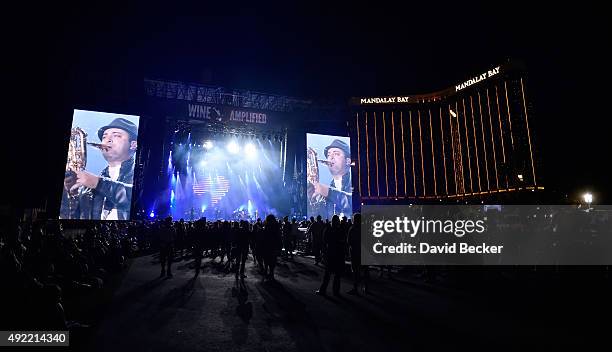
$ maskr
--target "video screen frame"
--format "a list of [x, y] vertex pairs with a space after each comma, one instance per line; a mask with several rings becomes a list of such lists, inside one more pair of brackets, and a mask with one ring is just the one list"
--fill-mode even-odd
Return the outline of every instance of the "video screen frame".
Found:
[[64, 178], [59, 218], [77, 220], [130, 220], [134, 174], [140, 116], [75, 109], [73, 113]]
[[353, 191], [351, 169], [350, 137], [306, 133], [306, 152], [307, 170], [306, 174], [307, 192], [307, 216], [316, 218], [320, 215], [323, 220], [330, 219], [335, 215], [348, 218], [352, 217], [352, 195]]

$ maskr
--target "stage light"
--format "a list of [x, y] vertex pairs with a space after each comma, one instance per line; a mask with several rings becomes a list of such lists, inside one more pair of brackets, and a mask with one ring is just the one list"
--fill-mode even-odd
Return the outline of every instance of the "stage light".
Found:
[[247, 143], [244, 148], [246, 156], [252, 158], [256, 156], [257, 152], [257, 150], [254, 144], [250, 143]]
[[200, 168], [205, 168], [208, 164], [206, 160], [202, 160], [199, 164]]
[[213, 144], [211, 140], [206, 140], [203, 145], [206, 150], [210, 150], [213, 146]]
[[236, 154], [239, 153], [240, 149], [238, 145], [235, 141], [231, 141], [227, 146], [228, 151], [232, 154]]
[[150, 218], [154, 218], [155, 216], [155, 214], [153, 210], [152, 210], [149, 215]]

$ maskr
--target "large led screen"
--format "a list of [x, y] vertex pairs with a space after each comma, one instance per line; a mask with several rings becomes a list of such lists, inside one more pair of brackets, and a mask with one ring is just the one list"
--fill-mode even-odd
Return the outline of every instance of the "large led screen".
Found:
[[352, 217], [352, 193], [351, 170], [350, 137], [345, 137], [314, 134], [307, 134], [307, 197], [308, 201], [307, 214], [314, 217], [320, 216], [324, 219], [331, 219], [334, 215]]
[[131, 205], [139, 121], [139, 116], [126, 115], [80, 110], [74, 110], [64, 177], [60, 215], [60, 219], [115, 220], [129, 220]]

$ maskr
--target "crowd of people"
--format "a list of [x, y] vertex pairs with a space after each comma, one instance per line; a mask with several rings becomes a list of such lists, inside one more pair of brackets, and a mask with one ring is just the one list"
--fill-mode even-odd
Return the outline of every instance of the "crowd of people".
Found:
[[332, 274], [334, 278], [332, 291], [334, 295], [340, 295], [340, 279], [345, 270], [347, 260], [350, 260], [355, 285], [349, 294], [359, 294], [358, 287], [364, 282], [363, 289], [367, 293], [367, 287], [364, 281], [368, 271], [360, 266], [360, 214], [355, 214], [354, 219], [340, 218], [336, 215], [324, 221], [319, 217], [298, 223], [295, 219], [278, 219], [273, 215], [268, 215], [264, 221], [258, 218], [256, 222], [240, 221], [208, 221], [204, 218], [193, 222], [178, 221], [174, 223], [170, 217], [153, 223], [150, 232], [158, 248], [161, 268], [160, 276], [172, 277], [172, 262], [185, 254], [192, 255], [195, 261], [195, 275], [199, 274], [203, 257], [224, 265], [225, 271], [234, 273], [236, 278], [246, 278], [245, 266], [250, 254], [263, 279], [267, 281], [275, 281], [275, 268], [279, 257], [291, 261], [297, 251], [314, 258], [314, 265], [325, 265], [325, 273], [320, 289], [315, 292], [324, 296]]
[[[249, 274], [260, 275], [264, 281], [274, 282], [278, 259], [291, 262], [296, 254], [313, 259], [313, 264], [325, 268], [317, 294], [326, 295], [333, 275], [332, 294], [340, 295], [341, 277], [352, 279], [353, 287], [346, 293], [356, 295], [368, 292], [369, 267], [361, 265], [361, 216], [357, 212], [352, 219], [335, 215], [331, 219], [313, 218], [303, 221], [269, 215], [263, 220], [251, 221], [210, 221], [205, 218], [195, 221], [174, 221], [171, 217], [150, 221], [79, 221], [45, 220], [32, 222], [7, 219], [0, 220], [0, 274], [4, 281], [0, 311], [0, 329], [63, 330], [84, 325], [74, 320], [75, 312], [66, 311], [65, 298], [78, 297], [105, 288], [112, 276], [127, 267], [127, 261], [131, 256], [159, 253], [160, 277], [171, 278], [173, 262], [186, 259], [191, 261], [195, 277], [201, 273], [203, 259], [238, 279], [247, 278], [246, 264], [251, 262]], [[601, 233], [609, 232], [609, 219], [607, 213], [595, 225]], [[423, 267], [422, 279], [429, 282], [438, 271]], [[391, 266], [381, 266], [379, 276], [391, 275]], [[554, 228], [564, 227], [565, 217], [556, 216], [559, 222]], [[582, 232], [572, 227], [570, 233]]]
[[[0, 274], [5, 280], [1, 325], [7, 328], [48, 329], [63, 330], [84, 325], [67, 318], [64, 301], [66, 296], [73, 297], [104, 288], [109, 277], [125, 268], [127, 259], [133, 255], [159, 252], [161, 269], [160, 276], [172, 277], [172, 263], [180, 259], [193, 258], [194, 275], [199, 275], [203, 259], [208, 258], [239, 279], [246, 278], [245, 265], [250, 260], [265, 281], [275, 281], [275, 270], [279, 257], [291, 261], [298, 252], [313, 257], [315, 265], [325, 265], [325, 273], [318, 294], [325, 295], [330, 278], [334, 276], [332, 293], [340, 296], [340, 278], [345, 273], [346, 261], [350, 259], [355, 285], [349, 294], [357, 294], [359, 285], [367, 275], [367, 271], [359, 265], [360, 214], [355, 214], [353, 219], [333, 217], [324, 221], [321, 217], [299, 222], [287, 217], [278, 219], [271, 215], [253, 222], [241, 221], [208, 221], [204, 218], [196, 221], [174, 221], [170, 217], [154, 221], [134, 222], [96, 222], [66, 223], [55, 220], [30, 222], [4, 221], [0, 233]], [[367, 292], [367, 282], [362, 291]]]
[[65, 330], [72, 327], [83, 325], [75, 321], [68, 320], [63, 301], [66, 296], [74, 297], [103, 288], [108, 276], [125, 268], [126, 258], [133, 253], [135, 245], [132, 241], [131, 230], [127, 223], [112, 222], [92, 224], [82, 231], [71, 236], [65, 235], [62, 223], [58, 221], [20, 222], [8, 220], [2, 222], [2, 228], [0, 232], [0, 275], [4, 279], [1, 321], [2, 327], [11, 328]]

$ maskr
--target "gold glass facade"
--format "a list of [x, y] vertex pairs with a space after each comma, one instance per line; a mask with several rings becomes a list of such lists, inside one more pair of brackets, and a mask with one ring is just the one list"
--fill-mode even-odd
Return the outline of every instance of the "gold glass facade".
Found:
[[352, 139], [357, 155], [352, 156], [356, 159], [357, 187], [362, 199], [436, 199], [474, 197], [524, 190], [539, 190], [543, 188], [538, 178], [533, 135], [531, 130], [525, 80], [522, 72], [504, 67], [500, 74], [456, 92], [454, 87], [438, 93], [410, 97], [409, 103], [389, 104], [354, 105], [352, 112], [351, 131], [357, 138]]

